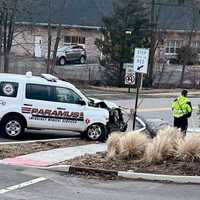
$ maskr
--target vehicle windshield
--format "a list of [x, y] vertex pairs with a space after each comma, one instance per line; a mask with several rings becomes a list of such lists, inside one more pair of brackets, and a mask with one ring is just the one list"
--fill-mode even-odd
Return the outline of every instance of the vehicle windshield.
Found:
[[94, 104], [94, 100], [93, 100], [89, 97], [88, 96], [85, 91], [79, 89], [80, 91], [85, 97], [88, 101], [88, 105], [90, 106], [94, 106], [95, 102]]
[[65, 47], [58, 48], [58, 51], [64, 51], [70, 47], [65, 46]]

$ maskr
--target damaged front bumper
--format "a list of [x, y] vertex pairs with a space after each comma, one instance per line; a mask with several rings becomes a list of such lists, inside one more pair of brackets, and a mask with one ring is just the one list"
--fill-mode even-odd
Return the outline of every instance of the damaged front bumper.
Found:
[[127, 130], [128, 124], [129, 123], [125, 122], [123, 113], [121, 109], [119, 108], [115, 108], [110, 110], [109, 111], [109, 122], [107, 124], [107, 128], [109, 132], [117, 131], [124, 132]]
[[109, 120], [107, 124], [107, 127], [108, 133], [115, 131], [125, 132], [126, 131], [128, 126], [128, 122], [125, 122], [124, 116], [125, 112], [118, 106], [114, 103], [109, 101], [96, 99], [92, 98], [89, 99], [92, 101], [92, 105], [95, 107], [97, 107], [108, 110], [109, 112]]

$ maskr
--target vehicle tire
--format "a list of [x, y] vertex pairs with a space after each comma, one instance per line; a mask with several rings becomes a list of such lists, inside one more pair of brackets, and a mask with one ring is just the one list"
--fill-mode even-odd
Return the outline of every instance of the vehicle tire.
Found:
[[3, 136], [7, 138], [13, 139], [17, 139], [21, 138], [24, 134], [25, 126], [24, 122], [20, 117], [16, 116], [10, 116], [6, 118], [1, 122], [1, 127]]
[[65, 57], [61, 57], [59, 60], [59, 65], [63, 66], [66, 65], [66, 61]]
[[86, 59], [85, 56], [81, 56], [80, 61], [79, 59], [80, 63], [81, 64], [85, 64], [86, 63]]
[[95, 141], [99, 141], [104, 142], [107, 138], [107, 131], [106, 127], [102, 124], [94, 124], [90, 125], [85, 133], [86, 137], [90, 140]]

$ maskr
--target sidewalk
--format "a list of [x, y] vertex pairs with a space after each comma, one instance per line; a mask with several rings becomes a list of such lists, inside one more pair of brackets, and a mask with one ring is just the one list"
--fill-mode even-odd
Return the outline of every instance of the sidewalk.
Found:
[[[178, 88], [172, 89], [150, 89], [144, 88], [140, 91], [140, 95], [141, 94], [145, 96], [151, 96], [155, 97], [162, 96], [166, 97], [171, 96], [178, 96], [182, 90], [183, 89]], [[128, 88], [124, 88], [110, 87], [99, 87], [91, 86], [91, 87], [87, 89], [95, 90], [105, 92], [117, 93], [118, 92], [123, 93], [127, 93], [128, 95]], [[200, 96], [200, 90], [198, 89], [188, 89], [189, 93], [187, 94], [192, 97], [196, 97]], [[135, 88], [131, 88], [131, 93], [136, 93], [136, 89]]]
[[101, 152], [106, 151], [106, 144], [104, 143], [101, 143], [97, 144], [93, 144], [81, 146], [72, 147], [55, 149], [47, 151], [43, 151], [35, 153], [25, 155], [13, 158], [9, 158], [1, 160], [0, 164], [5, 164], [21, 166], [29, 166], [42, 167], [46, 167], [62, 162], [66, 160], [72, 159], [76, 157], [85, 155], [86, 154], [94, 154], [98, 152]]

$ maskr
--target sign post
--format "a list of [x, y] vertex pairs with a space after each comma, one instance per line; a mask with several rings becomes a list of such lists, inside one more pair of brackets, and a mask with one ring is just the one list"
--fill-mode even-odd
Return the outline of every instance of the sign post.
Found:
[[143, 74], [146, 74], [148, 69], [149, 55], [149, 49], [141, 48], [135, 48], [134, 59], [134, 72], [138, 73], [137, 74], [136, 83], [137, 89], [135, 102], [135, 106], [133, 120], [133, 130], [135, 130], [135, 126], [137, 113], [138, 99], [139, 95], [139, 91], [141, 84]]
[[133, 63], [131, 66], [127, 66], [126, 68], [125, 79], [125, 85], [126, 85], [130, 86], [128, 87], [128, 91], [130, 94], [130, 90], [131, 86], [135, 84], [135, 72], [133, 70]]

